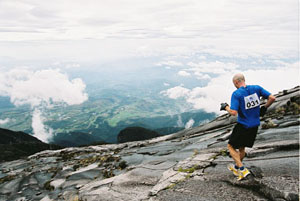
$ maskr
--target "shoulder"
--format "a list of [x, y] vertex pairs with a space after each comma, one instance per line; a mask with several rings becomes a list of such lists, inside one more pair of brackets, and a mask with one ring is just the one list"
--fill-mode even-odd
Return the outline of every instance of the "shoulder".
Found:
[[247, 85], [247, 87], [254, 89], [258, 89], [263, 88], [259, 85]]
[[261, 91], [263, 88], [259, 85], [247, 85], [248, 88], [257, 92]]
[[251, 90], [256, 93], [260, 96], [263, 96], [264, 98], [268, 98], [269, 94], [270, 95], [272, 94], [259, 85], [254, 85], [250, 86], [253, 88]]
[[239, 90], [240, 89], [236, 89], [232, 94], [232, 95], [236, 95], [240, 93]]
[[237, 97], [241, 96], [241, 90], [240, 89], [236, 89], [232, 94], [233, 99], [234, 98], [238, 98]]

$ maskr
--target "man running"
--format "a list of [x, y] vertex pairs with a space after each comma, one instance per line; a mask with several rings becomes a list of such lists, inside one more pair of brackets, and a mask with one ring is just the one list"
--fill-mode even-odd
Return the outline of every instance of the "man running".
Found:
[[[228, 147], [230, 154], [235, 162], [235, 165], [231, 164], [227, 168], [232, 171], [235, 176], [238, 176], [238, 181], [244, 178], [251, 173], [248, 169], [244, 167], [242, 161], [245, 156], [245, 147], [252, 147], [254, 143], [257, 133], [258, 127], [260, 124], [260, 116], [263, 116], [266, 112], [267, 108], [275, 101], [275, 97], [270, 93], [264, 89], [260, 86], [256, 85], [246, 85], [244, 75], [239, 73], [233, 76], [233, 84], [237, 89], [232, 93], [231, 100], [231, 107], [226, 103], [221, 103], [221, 110], [226, 110], [229, 114], [234, 116], [238, 115], [237, 123], [233, 130], [228, 143]], [[268, 100], [264, 106], [260, 107], [260, 98], [261, 96]]]

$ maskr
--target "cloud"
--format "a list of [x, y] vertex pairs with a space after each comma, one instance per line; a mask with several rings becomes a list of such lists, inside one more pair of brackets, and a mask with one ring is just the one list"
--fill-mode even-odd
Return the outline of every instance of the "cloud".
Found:
[[212, 78], [207, 74], [204, 74], [200, 72], [195, 72], [194, 74], [196, 75], [197, 79], [202, 80], [208, 80]]
[[276, 93], [285, 89], [289, 89], [299, 85], [299, 78], [300, 70], [299, 68], [300, 64], [298, 60], [297, 62], [291, 63], [282, 63], [282, 65], [281, 66], [274, 69], [267, 69], [255, 70], [251, 69], [244, 72], [246, 78], [246, 82], [250, 84], [254, 84], [256, 83], [262, 86], [268, 90], [272, 93]]
[[56, 61], [58, 62], [55, 62], [51, 65], [54, 66], [60, 69], [68, 69], [66, 70], [72, 69], [76, 69], [81, 67], [82, 66], [78, 63], [76, 63], [68, 62], [70, 63], [62, 62]]
[[188, 62], [190, 63], [186, 64], [192, 68], [188, 69], [188, 70], [199, 74], [200, 75], [203, 73], [222, 74], [229, 71], [233, 71], [237, 69], [238, 65], [234, 63], [228, 62], [230, 63], [219, 62], [221, 61], [217, 61], [213, 62], [198, 62], [200, 63]]
[[50, 140], [53, 136], [53, 130], [50, 128], [44, 125], [45, 118], [43, 117], [41, 112], [39, 109], [35, 108], [32, 115], [32, 127], [35, 138], [36, 137], [42, 141], [45, 142], [49, 142]]
[[177, 123], [177, 127], [184, 127], [184, 123], [183, 123], [181, 115], [178, 115], [178, 119], [176, 123]]
[[162, 94], [166, 96], [167, 96], [172, 99], [176, 99], [182, 97], [186, 97], [188, 94], [189, 96], [190, 90], [185, 88], [181, 86], [177, 86], [172, 88], [171, 88], [167, 90], [160, 92]]
[[184, 65], [180, 62], [170, 60], [168, 61], [163, 61], [156, 64], [156, 66], [160, 66], [175, 67], [179, 67]]
[[85, 92], [85, 85], [82, 80], [78, 78], [71, 80], [70, 81], [67, 75], [63, 73], [58, 69], [53, 69], [33, 71], [25, 69], [14, 69], [7, 72], [0, 72], [0, 95], [5, 96], [9, 96], [12, 103], [18, 106], [29, 104], [33, 110], [32, 125], [34, 136], [38, 137], [41, 140], [46, 142], [51, 138], [53, 133], [51, 129], [44, 125], [45, 118], [42, 117], [42, 110], [49, 108], [57, 104], [62, 104], [73, 105], [80, 104], [87, 100], [88, 96]]
[[[192, 89], [185, 88], [182, 86], [177, 86], [161, 92], [163, 95], [167, 96], [172, 99], [183, 98], [196, 109], [202, 109], [208, 112], [214, 112], [218, 114], [223, 113], [219, 111], [220, 103], [225, 102], [230, 103], [231, 94], [235, 89], [232, 83], [232, 79], [233, 75], [240, 71], [234, 70], [236, 71], [229, 71], [219, 75], [211, 79], [206, 86], [202, 87], [196, 87]], [[274, 69], [248, 70], [242, 71], [245, 76], [246, 80], [246, 84], [251, 85], [260, 85], [264, 88], [270, 92], [274, 94], [285, 89], [289, 89], [294, 87], [298, 85], [299, 77], [299, 61], [294, 63], [285, 63], [281, 66]]]
[[202, 55], [198, 58], [202, 60], [206, 60], [206, 56]]
[[[117, 51], [120, 41], [127, 41], [123, 54], [142, 45], [149, 47], [150, 51], [163, 53], [164, 52], [188, 51], [199, 46], [208, 53], [216, 55], [239, 57], [253, 55], [259, 56], [268, 55], [275, 55], [283, 57], [296, 57], [298, 49], [297, 45], [299, 32], [298, 27], [298, 2], [282, 0], [273, 1], [267, 0], [246, 0], [242, 3], [235, 0], [221, 0], [201, 1], [189, 0], [183, 1], [177, 0], [153, 1], [143, 2], [136, 0], [129, 0], [125, 2], [121, 0], [103, 2], [92, 0], [85, 4], [78, 0], [65, 0], [63, 5], [59, 0], [54, 0], [50, 2], [34, 0], [29, 1], [13, 0], [1, 0], [0, 5], [0, 23], [2, 31], [0, 31], [0, 40], [12, 42], [28, 41], [28, 47], [32, 47], [32, 57], [41, 50], [49, 49], [57, 56], [64, 52], [64, 48], [54, 48], [44, 45], [39, 50], [35, 50], [37, 41], [64, 41], [83, 41], [77, 50], [86, 47], [86, 42], [90, 40], [92, 44], [111, 39], [110, 43]], [[95, 47], [84, 51], [88, 53], [80, 56], [87, 57], [89, 53], [95, 52]], [[108, 48], [103, 42], [100, 47]], [[11, 42], [2, 49], [8, 49]], [[68, 46], [68, 42], [63, 46]], [[22, 44], [18, 48], [22, 49]]]
[[195, 122], [193, 119], [190, 119], [185, 125], [185, 129], [191, 128], [193, 126]]
[[11, 120], [8, 118], [4, 118], [6, 119], [0, 119], [0, 125], [3, 125], [9, 123]]
[[27, 70], [14, 69], [8, 72], [1, 73], [0, 88], [0, 95], [10, 96], [12, 103], [18, 106], [20, 105], [29, 104], [33, 107], [41, 105], [43, 103], [50, 105], [53, 103], [65, 103], [69, 105], [80, 104], [88, 99], [87, 93], [84, 93], [85, 85], [81, 79], [77, 79], [69, 80], [68, 76], [62, 73], [57, 69], [40, 70], [35, 72]]
[[191, 76], [191, 74], [185, 71], [182, 70], [177, 73], [179, 76], [187, 77]]

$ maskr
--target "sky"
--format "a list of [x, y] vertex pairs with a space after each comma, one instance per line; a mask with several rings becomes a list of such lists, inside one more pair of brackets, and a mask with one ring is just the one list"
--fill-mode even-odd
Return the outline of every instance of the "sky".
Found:
[[149, 56], [163, 56], [168, 55], [179, 56], [198, 53], [209, 53], [217, 56], [240, 57], [247, 57], [252, 56], [256, 57], [269, 56], [280, 58], [296, 57], [298, 49], [299, 7], [297, 0], [246, 0], [242, 2], [235, 0], [213, 0], [209, 1], [189, 0], [156, 0], [150, 1], [128, 0], [62, 0], [45, 1], [35, 0], [0, 0], [0, 48], [1, 56], [8, 60], [39, 60], [52, 59], [72, 61], [76, 62], [113, 60], [130, 57]]
[[[102, 68], [109, 64], [114, 63], [112, 71], [123, 68], [129, 72], [134, 68], [144, 68], [140, 61], [144, 59], [148, 66], [170, 70], [166, 76], [176, 76], [183, 82], [174, 86], [166, 81], [158, 84], [164, 85], [165, 89], [159, 93], [172, 99], [183, 98], [196, 109], [203, 109], [208, 112], [220, 113], [217, 106], [221, 102], [230, 101], [230, 97], [234, 87], [231, 80], [234, 73], [240, 72], [245, 73], [247, 84], [260, 84], [272, 93], [299, 85], [299, 0], [212, 0], [208, 1], [198, 0], [154, 0], [150, 1], [130, 0], [55, 0], [51, 1], [31, 0], [0, 0], [0, 96], [11, 96], [11, 101], [16, 105], [31, 104], [34, 117], [41, 116], [40, 110], [35, 109], [43, 105], [51, 106], [53, 102], [69, 104], [80, 104], [88, 99], [88, 95], [85, 90], [86, 84], [80, 75], [74, 78], [68, 74], [74, 70], [93, 70], [101, 74]], [[199, 80], [199, 87], [188, 87], [183, 80], [194, 79]], [[50, 94], [43, 93], [41, 87], [46, 87]], [[30, 90], [24, 90], [24, 86], [30, 86]], [[131, 65], [123, 66], [125, 60]], [[9, 121], [3, 118], [0, 124]], [[57, 86], [66, 86], [61, 89]]]

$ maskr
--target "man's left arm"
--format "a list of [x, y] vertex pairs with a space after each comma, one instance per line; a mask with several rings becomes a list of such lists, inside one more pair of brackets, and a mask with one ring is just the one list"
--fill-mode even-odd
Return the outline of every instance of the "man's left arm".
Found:
[[274, 102], [276, 98], [269, 92], [263, 88], [259, 86], [260, 88], [260, 92], [261, 96], [267, 99], [267, 102], [264, 106], [267, 108]]
[[276, 98], [270, 93], [261, 87], [260, 90], [261, 95], [266, 98], [267, 98], [267, 100], [266, 104], [261, 107], [260, 110], [260, 116], [263, 117], [266, 113], [268, 107], [274, 102]]
[[264, 106], [267, 108], [276, 100], [275, 96], [271, 95], [270, 94], [267, 100], [267, 102]]

